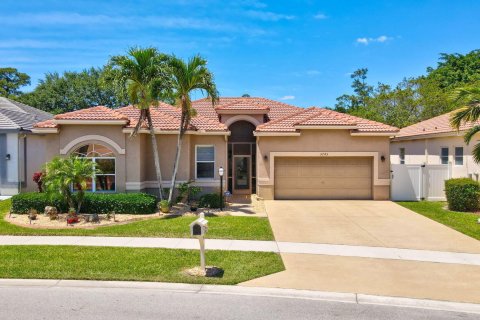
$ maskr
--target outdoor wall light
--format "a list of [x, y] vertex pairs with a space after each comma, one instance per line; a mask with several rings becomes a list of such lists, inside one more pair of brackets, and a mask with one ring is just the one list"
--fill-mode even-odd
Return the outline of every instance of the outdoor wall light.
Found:
[[385, 157], [383, 154], [381, 157], [381, 161], [384, 162], [385, 162]]
[[10, 160], [11, 159], [11, 155], [10, 154], [6, 154], [5, 159], [6, 160]]
[[268, 160], [268, 156], [266, 155], [265, 154], [263, 158], [265, 159], [263, 160]]

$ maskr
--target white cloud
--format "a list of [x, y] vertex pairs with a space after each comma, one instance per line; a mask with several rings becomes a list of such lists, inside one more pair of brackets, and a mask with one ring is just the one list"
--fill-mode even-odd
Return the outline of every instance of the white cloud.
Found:
[[321, 74], [322, 73], [318, 70], [307, 70], [306, 73], [308, 75], [313, 76]]
[[[62, 12], [51, 12], [49, 13], [26, 13], [8, 16], [4, 16], [0, 15], [0, 20], [3, 25], [41, 26], [50, 25], [56, 25], [92, 27], [100, 26], [111, 27], [115, 28], [120, 26], [127, 28], [153, 27], [167, 29], [186, 29], [205, 30], [223, 32], [239, 32], [254, 35], [262, 35], [268, 32], [262, 29], [209, 18], [196, 18], [173, 16], [112, 16], [100, 14], [98, 15], [88, 15], [76, 13]], [[135, 22], [141, 21], [140, 24]]]
[[381, 35], [381, 36], [374, 38], [369, 37], [365, 37], [357, 38], [356, 41], [358, 43], [366, 45], [377, 42], [378, 43], [384, 43], [393, 39], [392, 37], [389, 37], [385, 35]]
[[322, 13], [317, 13], [317, 14], [313, 16], [315, 20], [316, 19], [321, 20], [329, 18], [328, 17], [328, 16]]
[[295, 19], [295, 16], [276, 13], [267, 11], [249, 10], [250, 11], [246, 11], [246, 15], [252, 18], [254, 18], [265, 21], [273, 21], [286, 20], [290, 20]]
[[282, 97], [281, 96], [280, 100], [291, 100], [295, 99], [295, 96], [291, 95], [287, 95]]

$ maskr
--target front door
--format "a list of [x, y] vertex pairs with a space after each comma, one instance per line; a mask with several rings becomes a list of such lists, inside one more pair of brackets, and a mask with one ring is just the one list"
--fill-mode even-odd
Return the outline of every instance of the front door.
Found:
[[250, 178], [251, 156], [234, 156], [233, 161], [233, 194], [250, 194], [251, 192]]

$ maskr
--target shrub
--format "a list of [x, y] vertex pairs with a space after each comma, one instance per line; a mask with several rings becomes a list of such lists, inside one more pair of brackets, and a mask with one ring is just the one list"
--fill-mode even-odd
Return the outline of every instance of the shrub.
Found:
[[113, 194], [87, 193], [82, 206], [82, 212], [105, 214], [111, 212], [127, 214], [150, 214], [156, 212], [156, 199], [154, 196], [142, 193], [127, 193], [123, 194], [121, 193]]
[[445, 181], [445, 191], [449, 209], [455, 211], [475, 211], [479, 209], [480, 205], [480, 184], [472, 179], [466, 178], [458, 178], [454, 179], [450, 179]]
[[[142, 193], [113, 194], [87, 193], [84, 198], [81, 213], [91, 213], [104, 214], [115, 211], [115, 213], [126, 214], [148, 214], [156, 212], [156, 197]], [[34, 209], [43, 213], [46, 206], [54, 206], [62, 212], [67, 212], [69, 207], [63, 197], [59, 196], [50, 197], [44, 193], [39, 193], [34, 192], [18, 194], [12, 197], [12, 213], [16, 213], [21, 214], [28, 213], [30, 209]]]
[[[200, 197], [199, 202], [199, 207], [201, 207], [220, 208], [221, 203], [220, 196], [218, 193], [208, 193], [210, 194], [205, 194]], [[225, 206], [225, 200], [223, 197], [223, 203]]]
[[37, 187], [39, 192], [43, 192], [43, 186], [42, 188], [43, 183], [42, 179], [43, 173], [41, 172], [35, 172], [32, 179], [37, 185]]
[[62, 196], [59, 195], [50, 197], [45, 193], [30, 192], [32, 193], [23, 193], [16, 195], [11, 198], [12, 202], [11, 213], [24, 214], [28, 213], [30, 209], [34, 209], [40, 212], [44, 212], [45, 206], [52, 206], [56, 207], [59, 211], [64, 212], [68, 211], [68, 206]]

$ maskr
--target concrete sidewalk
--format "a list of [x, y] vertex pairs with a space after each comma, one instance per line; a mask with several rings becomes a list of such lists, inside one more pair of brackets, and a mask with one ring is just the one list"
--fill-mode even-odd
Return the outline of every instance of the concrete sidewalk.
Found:
[[[233, 240], [206, 239], [206, 248], [210, 250], [226, 250], [272, 252], [284, 254], [296, 254], [323, 255], [347, 257], [369, 258], [428, 262], [469, 265], [480, 266], [480, 254], [406, 249], [379, 247], [324, 244], [266, 241]], [[186, 238], [109, 237], [60, 236], [0, 236], [0, 245], [64, 245], [87, 246], [124, 247], [149, 248], [192, 249], [199, 249], [198, 240]]]

